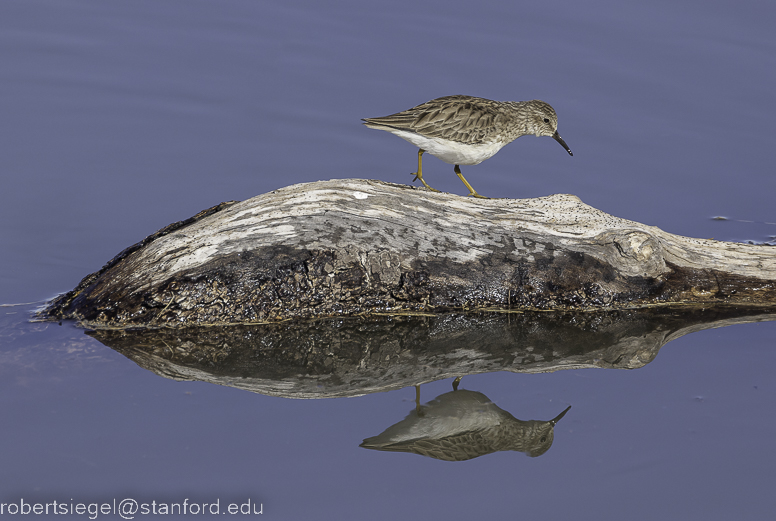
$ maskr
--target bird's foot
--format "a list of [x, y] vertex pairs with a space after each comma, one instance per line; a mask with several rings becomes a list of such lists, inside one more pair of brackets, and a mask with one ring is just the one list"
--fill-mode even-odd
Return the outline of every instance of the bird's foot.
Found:
[[455, 165], [454, 170], [456, 174], [461, 180], [465, 185], [470, 192], [468, 196], [472, 197], [486, 199], [490, 198], [480, 195], [476, 191], [471, 185], [464, 177], [461, 172], [459, 165]]
[[473, 197], [483, 199], [492, 199], [489, 197], [481, 195], [475, 191], [473, 191], [468, 194], [469, 197]]
[[418, 173], [413, 173], [409, 174], [415, 176], [413, 180], [413, 182], [420, 180], [424, 187], [432, 191], [437, 192], [442, 192], [436, 189], [435, 189], [426, 183], [422, 176], [422, 174]]

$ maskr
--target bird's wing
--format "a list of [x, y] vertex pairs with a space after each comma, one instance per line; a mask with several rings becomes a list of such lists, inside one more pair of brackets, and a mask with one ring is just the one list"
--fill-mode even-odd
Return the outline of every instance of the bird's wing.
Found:
[[506, 116], [494, 103], [489, 100], [467, 96], [448, 96], [435, 99], [412, 108], [389, 116], [364, 119], [366, 125], [372, 128], [386, 127], [414, 132], [430, 137], [436, 137], [453, 140], [468, 144], [477, 144], [483, 142], [496, 133]]
[[490, 440], [482, 436], [481, 432], [473, 431], [452, 436], [436, 439], [431, 438], [411, 440], [383, 445], [375, 445], [366, 443], [370, 440], [365, 440], [360, 446], [368, 449], [395, 452], [408, 452], [447, 461], [464, 461], [497, 451]]

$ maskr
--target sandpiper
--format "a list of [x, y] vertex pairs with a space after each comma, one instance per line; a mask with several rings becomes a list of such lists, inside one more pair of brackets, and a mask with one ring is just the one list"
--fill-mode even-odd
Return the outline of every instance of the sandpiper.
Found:
[[539, 100], [515, 102], [504, 102], [463, 95], [454, 95], [437, 98], [412, 108], [389, 116], [363, 119], [365, 125], [370, 128], [388, 131], [419, 147], [417, 172], [411, 174], [428, 189], [439, 192], [427, 184], [422, 175], [422, 154], [427, 152], [450, 164], [455, 164], [454, 171], [470, 191], [469, 196], [485, 198], [476, 192], [462, 175], [459, 165], [476, 165], [496, 154], [502, 147], [523, 135], [550, 136], [560, 143], [569, 154], [574, 155], [557, 131], [557, 114], [549, 104]]
[[368, 449], [397, 452], [408, 452], [448, 461], [461, 461], [500, 451], [512, 450], [522, 452], [534, 457], [542, 455], [552, 446], [555, 426], [569, 410], [570, 406], [550, 421], [520, 420], [498, 407], [485, 395], [476, 391], [458, 390], [459, 377], [453, 384], [454, 391], [439, 396], [425, 405], [419, 404], [419, 389], [416, 385], [416, 408], [403, 420], [393, 425], [377, 436], [365, 439], [360, 446]]

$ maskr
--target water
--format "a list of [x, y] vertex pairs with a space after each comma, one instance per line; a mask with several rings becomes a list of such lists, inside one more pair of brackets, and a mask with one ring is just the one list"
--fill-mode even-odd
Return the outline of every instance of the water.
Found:
[[[607, 212], [686, 236], [764, 242], [776, 235], [771, 143], [776, 132], [774, 7], [755, 2], [653, 2], [638, 7], [609, 1], [538, 4], [439, 2], [246, 2], [177, 2], [8, 1], [0, 5], [0, 128], [3, 150], [0, 156], [0, 304], [40, 301], [71, 288], [122, 249], [158, 229], [222, 201], [247, 198], [288, 184], [352, 176], [409, 183], [417, 151], [400, 139], [361, 127], [361, 117], [393, 113], [438, 96], [460, 93], [504, 100], [544, 99], [558, 111], [560, 132], [576, 155], [570, 157], [550, 140], [523, 137], [464, 174], [483, 195], [526, 197], [568, 192]], [[456, 518], [546, 515], [561, 519], [768, 518], [776, 505], [770, 497], [774, 474], [774, 321], [692, 333], [667, 344], [652, 363], [634, 371], [589, 369], [542, 374], [489, 373], [466, 377], [461, 386], [482, 392], [519, 419], [548, 419], [570, 404], [572, 408], [556, 429], [554, 446], [539, 459], [504, 452], [458, 463], [360, 449], [357, 444], [403, 418], [414, 405], [414, 388], [343, 399], [290, 400], [199, 382], [177, 382], [157, 376], [67, 324], [28, 324], [30, 306], [0, 307], [0, 436], [6, 448], [0, 456], [0, 503], [21, 498], [91, 502], [133, 496], [150, 501], [260, 501], [272, 519]], [[450, 166], [427, 156], [423, 175], [435, 189], [466, 193]], [[424, 402], [450, 389], [450, 379], [422, 386]]]

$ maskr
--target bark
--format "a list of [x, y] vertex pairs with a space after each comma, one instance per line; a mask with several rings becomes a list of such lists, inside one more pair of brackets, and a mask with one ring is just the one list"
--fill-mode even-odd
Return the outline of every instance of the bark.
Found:
[[100, 271], [85, 278], [74, 290], [56, 299], [38, 316], [49, 319], [73, 319], [90, 328], [143, 328], [269, 323], [293, 319], [364, 315], [527, 310], [616, 310], [681, 304], [776, 307], [776, 251], [773, 247], [680, 237], [649, 226], [608, 215], [567, 194], [523, 200], [505, 199], [479, 200], [376, 181], [334, 180], [289, 186], [242, 202], [226, 202], [164, 229], [122, 252]]

